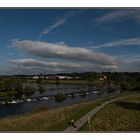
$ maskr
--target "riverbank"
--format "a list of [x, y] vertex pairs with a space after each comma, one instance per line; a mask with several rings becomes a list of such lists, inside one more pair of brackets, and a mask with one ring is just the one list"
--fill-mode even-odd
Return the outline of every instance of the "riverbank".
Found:
[[89, 128], [89, 124], [87, 123], [78, 131], [82, 132], [80, 131], [88, 132], [86, 131], [94, 132], [101, 131], [110, 132], [118, 131], [127, 132], [134, 131], [132, 132], [140, 131], [140, 94], [138, 94], [136, 95], [121, 99], [111, 103], [102, 108], [99, 112], [96, 113], [94, 117], [91, 118], [90, 123], [90, 131]]
[[90, 131], [91, 124], [90, 121], [91, 123], [90, 118], [92, 117], [93, 118], [97, 112], [99, 112], [102, 108], [108, 104], [109, 104], [118, 100], [124, 99], [125, 98], [134, 96], [135, 95], [130, 95], [128, 96], [122, 97], [114, 99], [113, 99], [106, 101], [100, 105], [96, 107], [83, 116], [78, 120], [75, 122], [73, 126], [70, 126], [66, 128], [63, 132], [75, 132], [81, 129], [81, 127], [83, 127], [88, 121], [88, 131]]
[[11, 117], [1, 118], [0, 121], [0, 131], [61, 131], [65, 129], [65, 128], [69, 126], [69, 123], [71, 119], [77, 120], [87, 113], [88, 112], [97, 106], [102, 104], [105, 101], [116, 98], [121, 97], [122, 97], [134, 94], [139, 95], [138, 93], [134, 92], [126, 92], [122, 94], [116, 94], [105, 97], [99, 98], [93, 101], [80, 103], [81, 104], [76, 104], [74, 105], [56, 109], [48, 110], [45, 108], [41, 108], [34, 112], [22, 115], [15, 116]]

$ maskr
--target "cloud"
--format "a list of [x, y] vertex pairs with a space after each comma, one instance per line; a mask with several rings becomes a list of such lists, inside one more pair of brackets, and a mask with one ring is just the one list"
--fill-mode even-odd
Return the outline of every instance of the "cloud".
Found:
[[49, 27], [44, 29], [39, 36], [39, 39], [43, 37], [45, 35], [46, 35], [53, 30], [61, 26], [66, 23], [68, 19], [81, 13], [83, 11], [80, 10], [78, 11], [70, 11], [66, 13], [63, 17], [64, 18], [61, 18], [55, 22]]
[[129, 54], [127, 55], [120, 55], [116, 56], [116, 58], [118, 61], [118, 70], [117, 68], [118, 71], [133, 72], [139, 72], [140, 70], [140, 56], [138, 55], [134, 55], [136, 56]]
[[138, 60], [136, 60], [132, 62], [132, 65], [136, 66], [134, 67], [137, 68], [138, 71], [140, 71], [140, 59]]
[[40, 35], [39, 38], [41, 38], [45, 35], [46, 35], [51, 31], [56, 28], [64, 24], [67, 20], [67, 18], [63, 18], [59, 20], [50, 26], [50, 27], [43, 30]]
[[23, 50], [26, 52], [30, 53], [34, 55], [43, 57], [48, 58], [59, 58], [63, 59], [87, 62], [103, 65], [116, 65], [116, 61], [113, 57], [103, 53], [93, 51], [88, 49], [77, 47], [70, 47], [64, 44], [51, 43], [36, 41], [27, 40], [23, 40], [21, 41], [16, 41], [12, 42], [11, 46], [18, 49]]
[[8, 62], [15, 65], [16, 66], [9, 71], [11, 71], [15, 70], [19, 75], [19, 73], [23, 74], [24, 73], [33, 74], [37, 73], [36, 74], [44, 72], [44, 71], [50, 73], [59, 72], [63, 72], [67, 70], [71, 71], [72, 70], [79, 70], [82, 66], [83, 65], [72, 63], [66, 63], [52, 62], [48, 62], [34, 59], [30, 59], [30, 58], [28, 59], [17, 59], [9, 60]]
[[17, 59], [9, 60], [9, 62], [17, 65], [21, 67], [40, 67], [40, 68], [44, 67], [48, 68], [47, 67], [51, 68], [50, 67], [54, 68], [54, 67], [69, 68], [79, 68], [83, 66], [79, 64], [72, 63], [66, 62], [68, 63], [64, 62], [63, 63], [57, 62], [49, 62], [33, 59], [29, 59], [31, 58], [27, 59]]
[[130, 57], [122, 57], [120, 61], [123, 63], [121, 64], [134, 64], [135, 66], [139, 66], [140, 68], [140, 58], [131, 57], [131, 60]]
[[116, 47], [121, 46], [135, 46], [140, 47], [140, 38], [131, 38], [129, 39], [124, 39], [110, 42], [106, 43], [96, 46], [90, 47], [91, 48], [97, 48], [95, 49], [102, 48]]
[[[53, 73], [56, 72], [75, 72], [92, 71], [105, 71], [116, 70], [117, 68], [117, 66], [107, 65], [101, 65], [86, 63], [63, 62], [64, 63], [56, 62], [48, 62], [40, 60], [32, 59], [16, 59], [12, 60], [9, 60], [9, 62], [17, 66], [14, 69], [14, 71], [16, 71], [20, 73], [23, 72], [21, 73], [29, 72], [27, 73], [31, 72], [29, 73], [36, 72], [36, 73], [38, 72], [42, 72], [44, 71]], [[12, 68], [13, 70], [13, 67]]]
[[114, 21], [120, 22], [126, 20], [134, 20], [138, 23], [140, 23], [140, 10], [138, 9], [124, 9], [122, 10], [114, 10], [105, 14], [104, 15], [100, 17], [95, 19], [93, 22], [97, 24], [110, 23]]

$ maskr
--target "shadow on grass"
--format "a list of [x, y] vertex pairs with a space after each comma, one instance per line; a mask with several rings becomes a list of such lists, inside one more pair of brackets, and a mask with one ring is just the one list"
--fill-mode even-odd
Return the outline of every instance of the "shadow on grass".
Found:
[[123, 102], [119, 101], [121, 102], [116, 102], [115, 104], [120, 107], [124, 107], [122, 108], [132, 110], [140, 111], [140, 103], [127, 102]]

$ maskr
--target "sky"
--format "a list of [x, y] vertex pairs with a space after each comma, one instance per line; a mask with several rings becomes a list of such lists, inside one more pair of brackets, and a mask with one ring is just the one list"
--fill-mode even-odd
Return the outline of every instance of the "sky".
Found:
[[140, 9], [128, 8], [130, 9], [121, 9], [117, 8], [113, 9], [103, 9], [99, 8], [87, 9], [71, 9], [73, 8], [63, 9], [60, 8], [56, 9], [43, 9], [0, 9], [0, 74], [36, 74], [43, 73], [47, 74], [52, 73], [75, 72], [97, 71], [98, 72], [106, 71], [129, 72], [140, 72]]

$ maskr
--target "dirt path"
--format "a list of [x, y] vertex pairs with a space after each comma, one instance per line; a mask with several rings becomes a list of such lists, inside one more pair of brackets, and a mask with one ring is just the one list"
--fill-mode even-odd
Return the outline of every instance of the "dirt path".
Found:
[[110, 100], [105, 102], [100, 106], [98, 106], [89, 112], [85, 115], [75, 122], [75, 124], [76, 128], [72, 126], [69, 127], [64, 130], [63, 132], [75, 132], [79, 130], [88, 120], [88, 118], [90, 118], [94, 116], [98, 111], [106, 105], [112, 102], [125, 98], [132, 96], [135, 96], [133, 95], [129, 95], [131, 96], [127, 96], [115, 99]]

